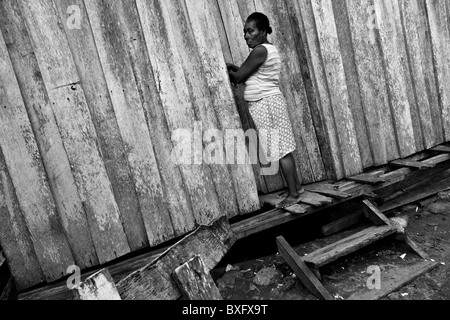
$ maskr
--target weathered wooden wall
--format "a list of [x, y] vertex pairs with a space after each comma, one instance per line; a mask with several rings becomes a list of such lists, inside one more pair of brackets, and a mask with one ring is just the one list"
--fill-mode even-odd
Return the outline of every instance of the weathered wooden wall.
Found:
[[[253, 171], [251, 165], [204, 164], [202, 156], [212, 141], [203, 140], [202, 129], [242, 129], [228, 77], [219, 38], [205, 2], [194, 0], [124, 0], [120, 1], [92, 0], [1, 0], [0, 8], [0, 239], [19, 291], [44, 281], [50, 282], [65, 277], [68, 266], [77, 264], [82, 270], [108, 262], [144, 247], [152, 247], [181, 236], [224, 215], [231, 217], [256, 211], [260, 205]], [[196, 135], [196, 162], [177, 165], [171, 155], [173, 149], [181, 143], [174, 134], [178, 129], [195, 131]]]
[[[259, 176], [259, 166], [214, 164], [203, 161], [202, 151], [211, 156], [221, 155], [222, 146], [209, 136], [202, 142], [202, 133], [212, 129], [248, 129], [254, 126], [242, 99], [243, 87], [230, 85], [224, 62], [242, 63], [250, 53], [243, 40], [243, 22], [253, 11], [262, 11], [270, 17], [275, 31], [271, 38], [280, 50], [283, 60], [281, 84], [287, 100], [298, 146], [299, 174], [305, 183], [347, 177], [450, 140], [450, 0], [442, 0], [35, 0], [0, 0], [0, 241], [19, 289], [64, 277], [68, 266], [75, 264], [84, 269], [108, 262], [144, 247], [155, 246], [185, 234], [223, 215], [230, 217], [259, 210], [258, 191], [267, 192], [283, 189], [283, 176]], [[177, 165], [172, 157], [172, 149], [183, 144], [193, 145], [192, 164]]]
[[[298, 146], [296, 157], [299, 163], [299, 172], [305, 183], [327, 179], [338, 179], [360, 173], [365, 169], [419, 152], [449, 140], [450, 81], [449, 39], [450, 17], [450, 2], [437, 0], [236, 0], [216, 0], [216, 20], [221, 37], [225, 59], [238, 65], [244, 62], [249, 52], [243, 37], [243, 26], [247, 17], [253, 12], [258, 11], [269, 15], [275, 33], [269, 38], [280, 50], [283, 61], [281, 85], [287, 100]], [[246, 104], [241, 98], [243, 86], [235, 86], [236, 99], [245, 129], [252, 127]], [[264, 192], [277, 190], [283, 183], [281, 176], [260, 178], [257, 182], [259, 189]]]

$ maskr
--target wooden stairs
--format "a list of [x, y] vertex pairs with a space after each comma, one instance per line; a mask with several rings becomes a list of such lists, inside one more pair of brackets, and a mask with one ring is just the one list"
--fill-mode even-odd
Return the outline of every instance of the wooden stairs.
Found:
[[[363, 201], [365, 217], [373, 223], [371, 227], [311, 253], [303, 257], [299, 256], [283, 237], [276, 238], [279, 251], [283, 258], [293, 270], [297, 276], [309, 291], [317, 297], [326, 300], [336, 300], [326, 289], [321, 282], [320, 268], [330, 264], [339, 259], [355, 252], [376, 242], [394, 235], [400, 235], [407, 245], [424, 260], [430, 261], [430, 257], [415, 243], [406, 235], [403, 227], [396, 222], [387, 218], [371, 201], [367, 199]], [[432, 261], [420, 266], [425, 272], [438, 265], [438, 263]], [[411, 276], [418, 277], [421, 273], [416, 273]]]

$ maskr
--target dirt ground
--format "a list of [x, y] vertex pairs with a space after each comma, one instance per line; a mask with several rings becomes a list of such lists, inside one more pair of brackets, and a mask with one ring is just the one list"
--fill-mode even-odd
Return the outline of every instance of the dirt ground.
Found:
[[[235, 258], [233, 253], [225, 259], [223, 266], [213, 272], [213, 276], [225, 300], [317, 300], [298, 280], [293, 272], [276, 250], [276, 246], [272, 245], [277, 235], [284, 235], [282, 228], [269, 235], [265, 235], [260, 239], [254, 239], [252, 243], [236, 244], [246, 248]], [[390, 218], [397, 216], [409, 219], [407, 234], [434, 260], [439, 263], [437, 267], [409, 284], [381, 299], [384, 300], [450, 300], [450, 192], [445, 192], [421, 202], [409, 205], [389, 214]], [[366, 290], [369, 277], [368, 268], [376, 265], [381, 271], [381, 287], [384, 281], [389, 281], [389, 275], [401, 276], [410, 272], [410, 267], [424, 261], [401, 241], [388, 238], [329, 265], [321, 270], [323, 284], [336, 299], [346, 300], [359, 291]], [[302, 256], [324, 245], [333, 238], [316, 240], [308, 244], [293, 245], [297, 253]], [[252, 249], [259, 245], [264, 246], [269, 243], [267, 250], [268, 255], [263, 258], [253, 258], [245, 261], [245, 256], [252, 256]], [[348, 230], [337, 238], [352, 234], [355, 230]], [[289, 239], [295, 239], [295, 235], [288, 235]], [[292, 245], [291, 240], [286, 240]]]

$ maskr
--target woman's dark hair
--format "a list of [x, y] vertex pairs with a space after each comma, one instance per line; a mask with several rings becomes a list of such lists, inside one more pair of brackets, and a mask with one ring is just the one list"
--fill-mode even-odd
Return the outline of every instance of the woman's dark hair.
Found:
[[268, 18], [265, 14], [259, 12], [255, 12], [248, 17], [247, 21], [253, 21], [255, 22], [258, 29], [260, 30], [264, 30], [268, 33], [266, 34], [272, 34], [273, 30], [271, 26], [270, 27], [270, 22]]

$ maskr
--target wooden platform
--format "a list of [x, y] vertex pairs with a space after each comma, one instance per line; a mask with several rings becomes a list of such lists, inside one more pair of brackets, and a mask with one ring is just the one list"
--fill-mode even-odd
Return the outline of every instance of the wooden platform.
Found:
[[[446, 146], [441, 146], [432, 151], [421, 153], [405, 159], [405, 166], [398, 168], [398, 164], [377, 168], [364, 174], [373, 176], [377, 179], [385, 181], [373, 185], [373, 179], [368, 179], [366, 183], [362, 182], [361, 175], [357, 180], [361, 182], [346, 180], [336, 182], [321, 182], [305, 186], [307, 192], [301, 203], [285, 210], [275, 208], [249, 218], [232, 222], [232, 228], [237, 239], [242, 239], [251, 235], [307, 217], [315, 214], [319, 214], [325, 210], [346, 203], [363, 199], [369, 197], [378, 197], [382, 199], [389, 197], [396, 193], [407, 191], [409, 187], [422, 183], [426, 183], [429, 179], [434, 179], [450, 168], [450, 153]], [[160, 256], [168, 248], [163, 248], [156, 252], [150, 252], [119, 263], [112, 264], [108, 267], [115, 282], [119, 282], [132, 272], [143, 267]], [[72, 296], [65, 286], [65, 282], [61, 282], [47, 285], [19, 295], [19, 299], [28, 300], [60, 300], [71, 299]], [[283, 200], [279, 197], [280, 191], [272, 194], [259, 197], [262, 205], [266, 204], [274, 206]], [[83, 280], [88, 277], [104, 267], [104, 266], [83, 275]], [[420, 169], [411, 167], [411, 162], [415, 163]], [[381, 233], [390, 233], [391, 231], [385, 230]], [[423, 166], [416, 164], [423, 162]]]
[[[363, 198], [372, 197], [377, 198], [381, 201], [386, 200], [391, 201], [432, 181], [440, 178], [443, 173], [450, 169], [450, 154], [444, 145], [427, 152], [423, 152], [405, 159], [404, 167], [397, 167], [401, 163], [396, 161], [395, 165], [378, 168], [357, 177], [358, 182], [348, 179], [337, 182], [321, 182], [306, 186], [307, 193], [301, 203], [286, 209], [272, 209], [259, 215], [233, 223], [232, 227], [238, 239], [242, 239], [254, 234], [304, 218], [311, 215], [318, 214], [325, 210], [353, 201], [357, 201]], [[280, 196], [281, 191], [271, 194], [260, 196], [261, 204], [275, 207], [283, 200]], [[418, 194], [414, 200], [418, 201], [431, 195], [429, 194]], [[383, 213], [385, 208], [396, 209], [397, 206], [382, 205]], [[412, 168], [411, 163], [415, 163], [420, 168]], [[380, 182], [374, 184], [375, 179]], [[366, 178], [371, 176], [375, 178]]]

